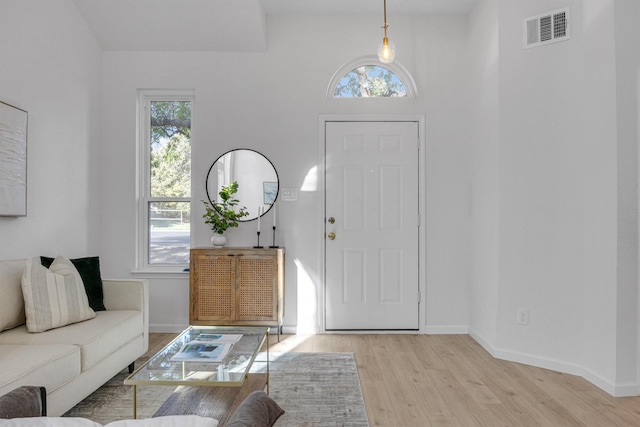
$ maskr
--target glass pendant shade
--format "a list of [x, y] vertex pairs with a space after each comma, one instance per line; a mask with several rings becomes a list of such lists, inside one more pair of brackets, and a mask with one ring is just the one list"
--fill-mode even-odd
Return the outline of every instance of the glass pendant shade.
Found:
[[394, 61], [396, 50], [394, 42], [389, 41], [387, 37], [385, 37], [378, 47], [378, 57], [381, 63], [390, 63]]

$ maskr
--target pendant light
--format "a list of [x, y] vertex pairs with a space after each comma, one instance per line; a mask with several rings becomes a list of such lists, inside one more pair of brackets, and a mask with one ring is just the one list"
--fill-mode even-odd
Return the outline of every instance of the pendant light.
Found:
[[387, 28], [388, 28], [386, 12], [386, 0], [384, 0], [384, 22], [383, 27], [384, 33], [384, 37], [378, 48], [378, 57], [381, 63], [390, 63], [394, 61], [395, 55], [395, 44], [389, 41], [387, 35]]

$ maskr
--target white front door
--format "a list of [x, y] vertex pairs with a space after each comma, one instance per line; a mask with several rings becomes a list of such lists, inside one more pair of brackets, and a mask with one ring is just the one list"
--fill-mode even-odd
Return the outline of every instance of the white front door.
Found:
[[419, 196], [419, 147], [418, 122], [364, 122], [326, 122], [325, 137], [326, 156], [325, 161], [325, 330], [419, 330]]

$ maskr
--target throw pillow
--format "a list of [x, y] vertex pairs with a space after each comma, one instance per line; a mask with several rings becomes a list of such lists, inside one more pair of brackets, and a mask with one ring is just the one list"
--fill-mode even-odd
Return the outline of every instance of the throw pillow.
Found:
[[271, 427], [285, 411], [272, 399], [263, 391], [254, 391], [240, 404], [224, 427]]
[[46, 390], [44, 387], [32, 386], [21, 386], [0, 397], [0, 419], [5, 419], [18, 418], [46, 416]]
[[39, 258], [30, 258], [26, 260], [22, 281], [22, 287], [25, 304], [26, 324], [29, 332], [43, 332], [47, 330], [90, 319], [95, 317], [95, 313], [89, 306], [86, 293], [78, 271], [68, 259], [59, 256], [55, 258], [49, 269], [41, 265]]
[[[99, 257], [95, 256], [96, 257], [89, 257], [70, 259], [71, 261], [78, 271], [83, 282], [89, 302], [90, 307], [95, 311], [102, 311], [106, 310], [104, 303], [103, 286], [100, 269]], [[40, 256], [42, 265], [48, 268], [55, 258]]]

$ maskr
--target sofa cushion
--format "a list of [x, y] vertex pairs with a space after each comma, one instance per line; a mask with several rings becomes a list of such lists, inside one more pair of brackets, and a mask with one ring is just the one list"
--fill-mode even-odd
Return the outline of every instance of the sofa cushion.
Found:
[[0, 372], [0, 395], [24, 385], [33, 385], [44, 386], [50, 393], [67, 383], [80, 374], [80, 350], [77, 346], [69, 345], [35, 345], [31, 346], [17, 345], [0, 345], [0, 366], [4, 367]]
[[24, 302], [21, 285], [21, 281], [25, 264], [25, 260], [10, 260], [8, 261], [0, 261], [0, 295], [3, 295], [0, 299], [0, 331], [10, 329], [25, 323], [26, 320], [24, 306]]
[[58, 256], [48, 269], [40, 264], [40, 258], [31, 258], [26, 260], [25, 268], [22, 280], [22, 288], [24, 297], [27, 328], [30, 332], [42, 332], [93, 318], [96, 314], [89, 306], [87, 296], [81, 279], [77, 270], [68, 259]]
[[[95, 311], [102, 311], [106, 310], [104, 303], [103, 286], [100, 269], [99, 257], [95, 256], [93, 257], [87, 257], [70, 259], [71, 263], [75, 266], [79, 273], [86, 291], [90, 307]], [[49, 267], [53, 263], [54, 258], [40, 256], [42, 266]]]
[[39, 334], [32, 334], [28, 333], [25, 325], [0, 333], [0, 344], [70, 344], [79, 346], [81, 350], [82, 371], [86, 371], [108, 357], [115, 351], [141, 335], [143, 330], [143, 313], [135, 310], [108, 310], [96, 313], [96, 317], [90, 320], [47, 331]]

